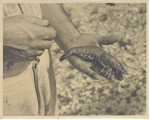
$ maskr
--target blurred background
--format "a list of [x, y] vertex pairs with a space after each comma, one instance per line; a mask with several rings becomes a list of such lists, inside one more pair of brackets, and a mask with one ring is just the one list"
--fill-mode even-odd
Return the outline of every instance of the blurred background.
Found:
[[101, 35], [107, 35], [114, 34], [123, 36], [123, 40], [119, 42], [109, 46], [104, 46], [105, 50], [110, 53], [128, 66], [128, 73], [126, 81], [117, 81], [111, 82], [107, 79], [103, 81], [104, 77], [98, 81], [95, 81], [75, 69], [69, 64], [67, 60], [60, 62], [59, 61], [60, 56], [64, 53], [57, 45], [54, 41], [51, 50], [52, 50], [53, 64], [55, 72], [56, 77], [58, 98], [59, 106], [59, 114], [67, 116], [68, 115], [142, 115], [146, 114], [146, 4], [129, 4], [121, 3], [113, 4], [115, 3], [97, 4], [84, 4], [78, 4], [64, 4], [64, 7], [69, 16], [79, 31], [83, 34], [90, 34], [97, 33]]

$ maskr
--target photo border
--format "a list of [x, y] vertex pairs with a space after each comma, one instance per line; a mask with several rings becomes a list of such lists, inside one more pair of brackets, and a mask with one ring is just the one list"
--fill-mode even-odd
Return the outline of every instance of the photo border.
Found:
[[1, 58], [0, 62], [0, 66], [3, 66], [3, 30], [3, 4], [6, 3], [106, 3], [110, 2], [117, 3], [146, 3], [147, 8], [146, 15], [146, 46], [146, 71], [147, 69], [146, 76], [146, 96], [146, 115], [106, 115], [88, 116], [3, 116], [3, 67], [0, 67], [0, 87], [1, 88], [0, 92], [0, 118], [6, 119], [22, 119], [20, 118], [27, 119], [34, 119], [53, 118], [89, 118], [101, 118], [99, 119], [106, 118], [124, 118], [128, 119], [126, 118], [134, 119], [132, 118], [143, 119], [148, 119], [149, 117], [149, 97], [149, 77], [149, 57], [149, 31], [148, 25], [149, 27], [149, 1], [147, 0], [21, 0], [23, 1], [15, 0], [1, 0], [0, 3], [0, 18], [1, 16], [0, 25], [0, 45], [1, 45], [0, 50], [1, 48], [0, 52]]

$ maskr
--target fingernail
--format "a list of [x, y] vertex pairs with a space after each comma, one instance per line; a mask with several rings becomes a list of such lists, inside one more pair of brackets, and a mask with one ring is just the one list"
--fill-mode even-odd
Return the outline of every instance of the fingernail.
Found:
[[44, 20], [42, 21], [46, 23], [44, 24], [49, 24], [49, 21], [48, 20]]

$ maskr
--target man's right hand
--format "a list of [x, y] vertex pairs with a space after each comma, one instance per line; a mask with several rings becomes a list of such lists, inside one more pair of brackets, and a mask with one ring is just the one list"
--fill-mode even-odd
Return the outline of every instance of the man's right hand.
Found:
[[44, 50], [49, 48], [51, 47], [51, 43], [50, 41], [55, 38], [56, 34], [55, 30], [51, 27], [47, 27], [49, 24], [50, 23], [46, 20], [38, 19], [40, 18], [24, 15], [18, 15], [20, 16], [16, 16], [5, 18], [4, 17], [3, 30], [3, 34], [4, 40], [3, 38], [4, 52], [4, 62], [8, 60], [9, 61], [13, 60], [16, 61], [15, 59], [19, 60], [20, 61], [32, 60], [36, 58], [36, 56], [41, 56], [44, 51]]

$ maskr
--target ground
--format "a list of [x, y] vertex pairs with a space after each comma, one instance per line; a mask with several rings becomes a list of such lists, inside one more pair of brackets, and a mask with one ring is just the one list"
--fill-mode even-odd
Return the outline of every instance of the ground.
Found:
[[111, 82], [108, 80], [103, 80], [103, 78], [97, 81], [93, 80], [71, 66], [67, 60], [60, 62], [59, 59], [64, 52], [59, 48], [55, 42], [53, 42], [52, 48], [51, 48], [57, 85], [57, 89], [59, 105], [59, 111], [60, 115], [106, 115], [110, 114], [115, 115], [142, 115], [146, 114], [146, 57], [146, 4], [121, 4], [64, 4], [64, 7], [69, 16], [79, 31], [83, 34], [91, 34], [96, 33], [102, 35], [111, 35], [109, 34], [122, 35], [124, 39], [119, 42], [109, 46], [104, 47], [105, 50], [110, 53], [128, 66], [128, 73], [126, 81], [117, 81]]

